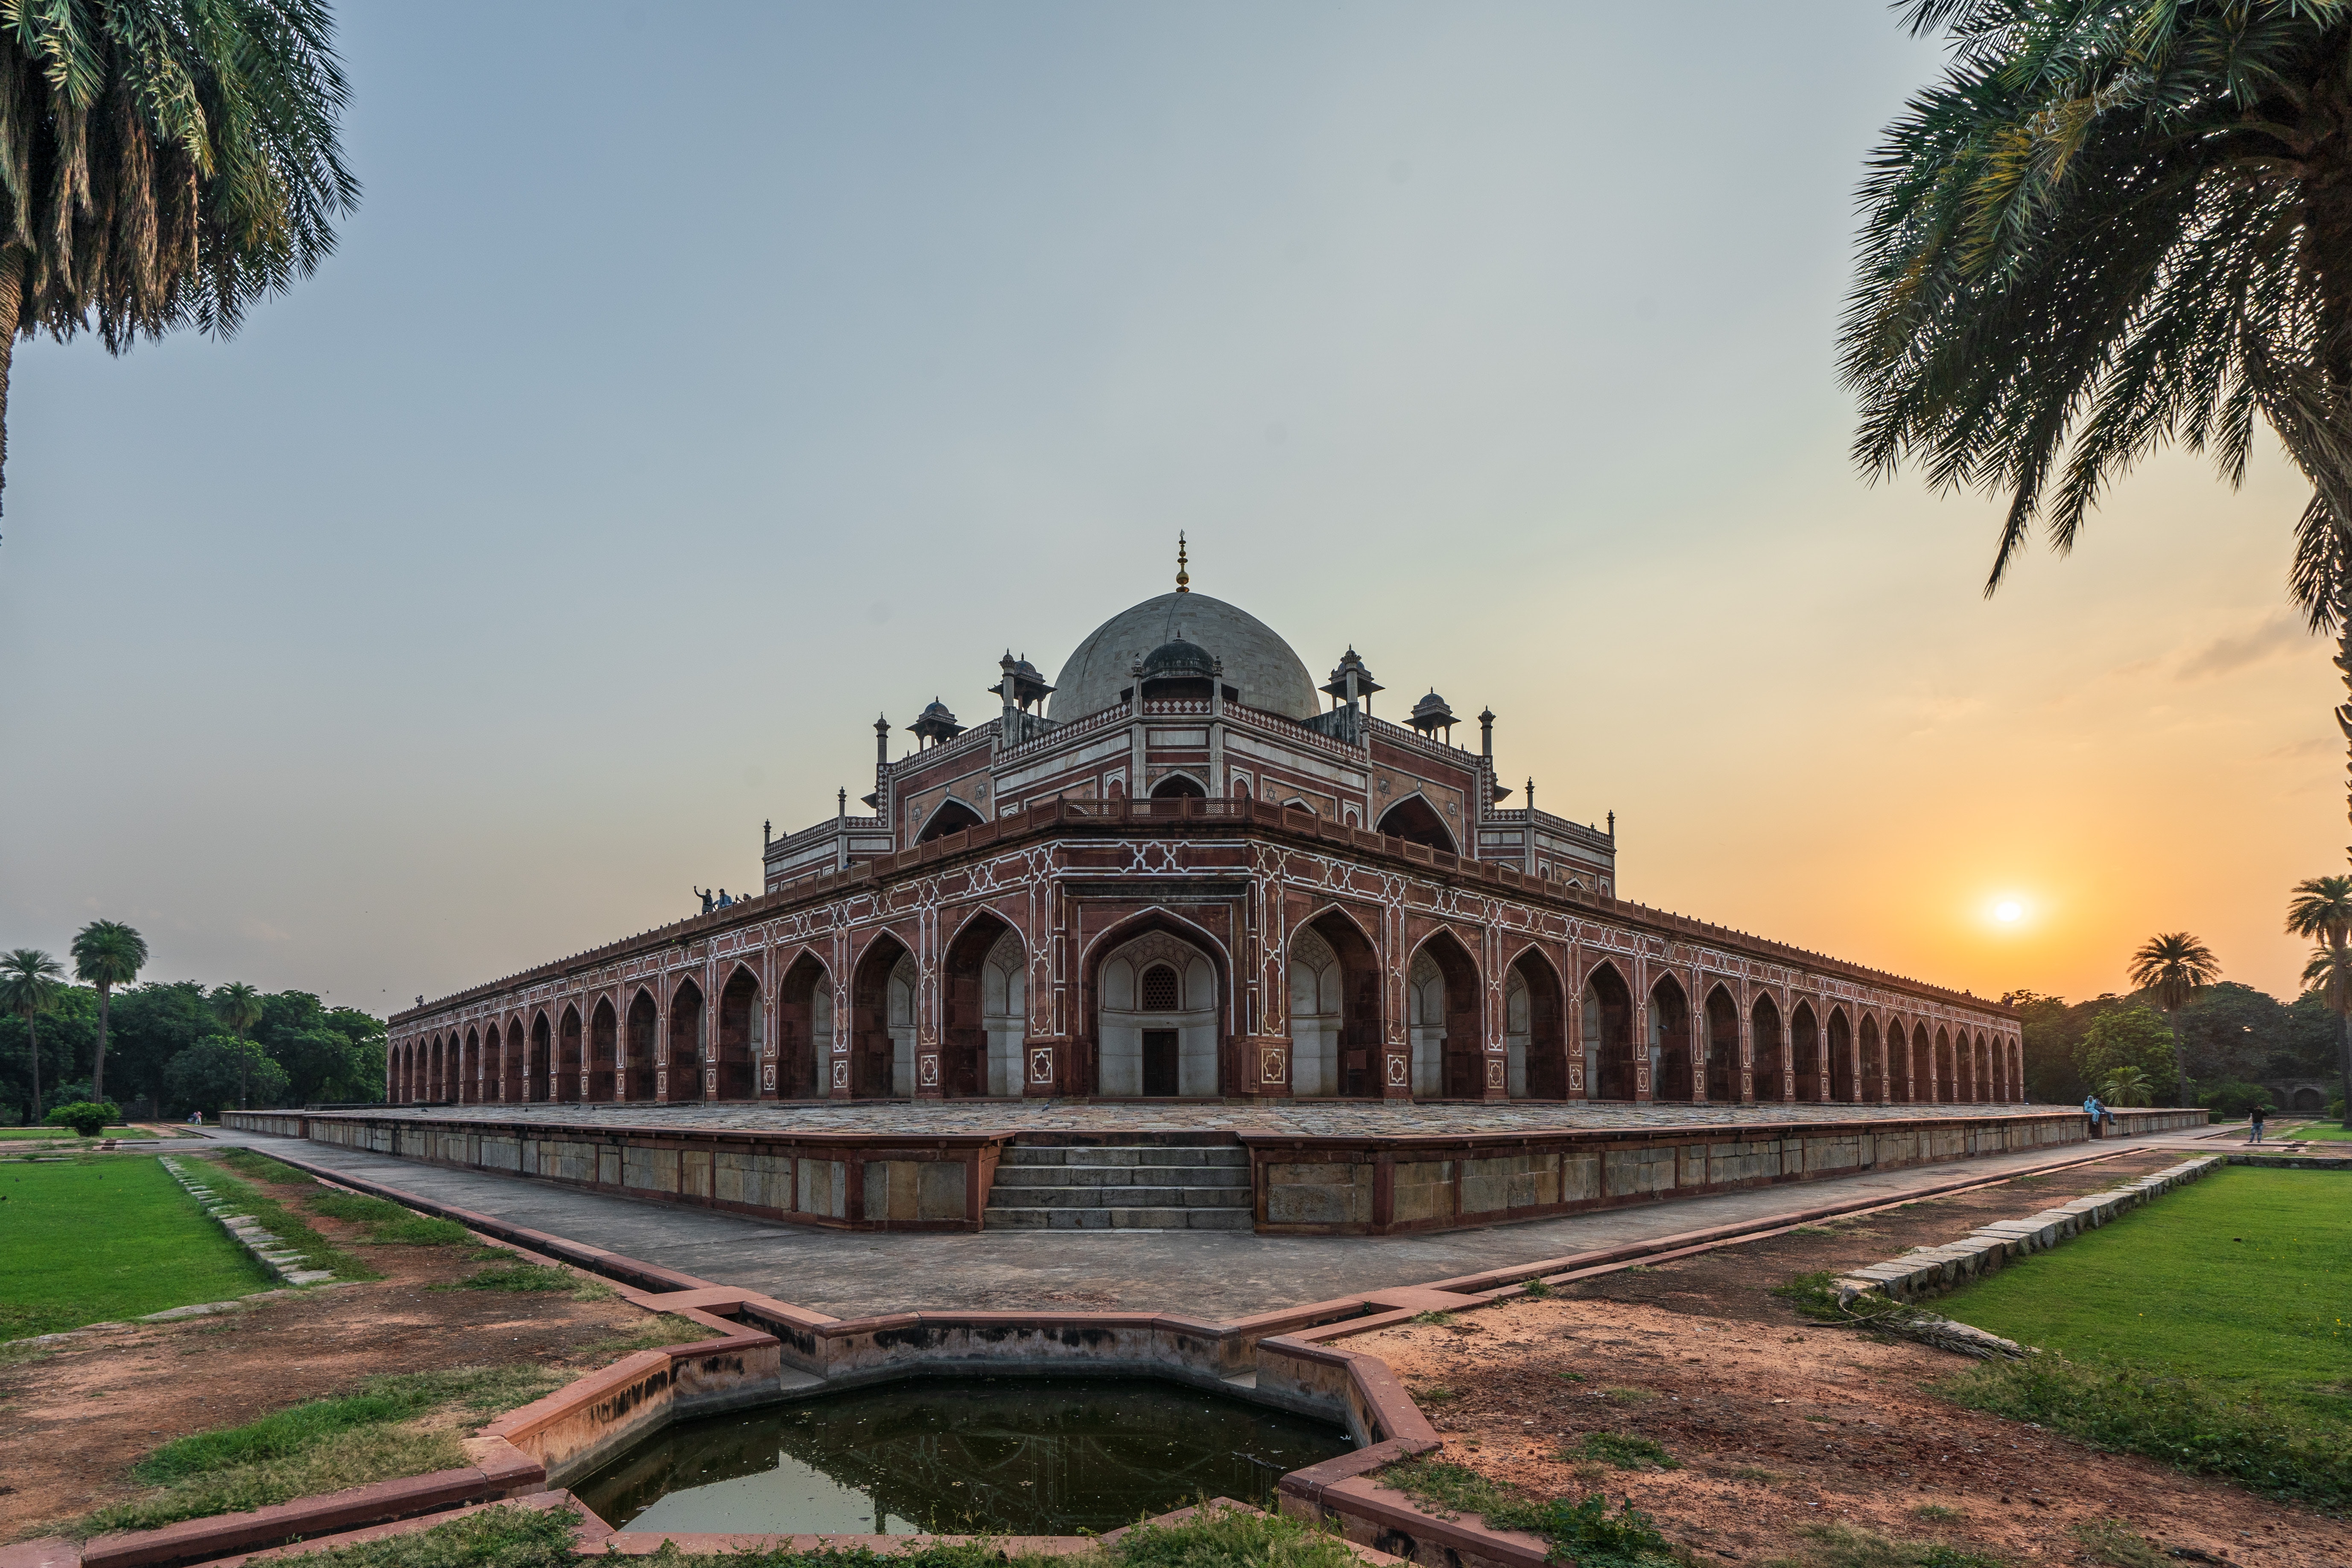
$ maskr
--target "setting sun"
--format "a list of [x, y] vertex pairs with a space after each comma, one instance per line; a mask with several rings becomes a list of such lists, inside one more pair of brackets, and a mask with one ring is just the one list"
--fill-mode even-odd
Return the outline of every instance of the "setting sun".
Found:
[[2014, 922], [2021, 919], [2023, 912], [2022, 905], [2014, 900], [2001, 901], [1996, 905], [1994, 911], [1996, 918], [2004, 923]]

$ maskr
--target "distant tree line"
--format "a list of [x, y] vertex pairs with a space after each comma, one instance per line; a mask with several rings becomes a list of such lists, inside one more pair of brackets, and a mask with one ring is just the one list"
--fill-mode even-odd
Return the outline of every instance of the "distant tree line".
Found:
[[[2288, 1004], [2243, 984], [2223, 981], [2200, 987], [2179, 1010], [2179, 1046], [2195, 1100], [2237, 1115], [2260, 1085], [2291, 1079], [2333, 1080], [2336, 1067], [2339, 1020], [2316, 987]], [[2175, 1104], [2179, 1088], [2170, 1030], [2149, 993], [2105, 994], [2083, 1003], [2021, 990], [2003, 998], [2021, 1013], [2027, 1092], [2035, 1102], [2070, 1103], [2105, 1085], [2118, 1069], [2144, 1074], [2149, 1104]]]
[[72, 954], [79, 984], [68, 983], [61, 964], [36, 949], [0, 953], [0, 1124], [36, 1121], [43, 1110], [80, 1101], [121, 1103], [127, 1114], [182, 1117], [199, 1109], [210, 1115], [232, 1108], [382, 1100], [385, 1088], [385, 1024], [363, 1010], [327, 1007], [316, 994], [295, 990], [267, 994], [242, 982], [209, 988], [198, 982], [134, 983], [147, 949], [136, 931], [111, 922], [95, 921], [77, 939]]

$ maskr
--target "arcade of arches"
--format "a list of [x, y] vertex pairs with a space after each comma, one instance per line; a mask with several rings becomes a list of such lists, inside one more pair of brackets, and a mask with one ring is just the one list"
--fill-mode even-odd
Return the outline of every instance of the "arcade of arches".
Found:
[[[1591, 962], [1572, 999], [1552, 954], [1532, 944], [1510, 958], [1491, 984], [1470, 934], [1440, 928], [1413, 947], [1394, 995], [1373, 939], [1336, 909], [1297, 927], [1287, 947], [1287, 1096], [1313, 1099], [1612, 1100], [1705, 1103], [2006, 1103], [2022, 1100], [2021, 1047], [2015, 1033], [1686, 972], [1657, 973], [1637, 1007], [1626, 973], [1611, 958]], [[391, 1067], [394, 1101], [447, 1103], [1017, 1097], [1028, 1091], [1024, 1058], [1031, 1028], [1027, 948], [1010, 922], [983, 913], [945, 944], [938, 967], [936, 1048], [924, 1048], [924, 974], [907, 942], [885, 931], [867, 943], [841, 983], [814, 949], [785, 955], [772, 985], [743, 961], [716, 977], [689, 974], [395, 1041]], [[1250, 1088], [1226, 956], [1217, 943], [1176, 918], [1152, 918], [1107, 939], [1086, 959], [1082, 994], [1090, 1026], [1076, 1049], [1075, 1093], [1108, 1099], [1196, 1099], [1229, 1096]]]

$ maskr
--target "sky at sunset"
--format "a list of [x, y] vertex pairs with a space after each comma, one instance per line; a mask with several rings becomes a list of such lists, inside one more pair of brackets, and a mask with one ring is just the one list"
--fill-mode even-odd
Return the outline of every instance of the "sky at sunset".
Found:
[[2327, 648], [2299, 629], [2282, 590], [2302, 488], [2269, 447], [2242, 491], [2189, 456], [2158, 457], [2113, 496], [2071, 558], [2039, 550], [1987, 601], [1993, 507], [1856, 475], [1833, 353], [1865, 152], [1940, 57], [1874, 3], [1644, 9], [1539, 5], [400, 5], [345, 3], [339, 33], [354, 89], [346, 147], [366, 195], [330, 263], [225, 344], [188, 334], [110, 360], [94, 342], [20, 346], [12, 392], [0, 596], [0, 945], [63, 949], [89, 918], [128, 920], [150, 939], [150, 977], [306, 988], [381, 1013], [687, 914], [689, 885], [757, 886], [762, 820], [787, 832], [869, 789], [876, 711], [902, 725], [935, 695], [974, 722], [1007, 647], [1052, 672], [1095, 624], [1170, 584], [1176, 531], [1190, 533], [1193, 584], [1268, 621], [1319, 676], [1351, 642], [1385, 685], [1389, 718], [1433, 684], [1464, 714], [1492, 705], [1503, 778], [1579, 821], [1618, 813], [1622, 895], [1978, 994], [2122, 991], [2127, 952], [2158, 930], [2200, 934], [2233, 979], [2291, 994], [2303, 952], [2279, 927], [2290, 884], [2344, 866], [2343, 756]]

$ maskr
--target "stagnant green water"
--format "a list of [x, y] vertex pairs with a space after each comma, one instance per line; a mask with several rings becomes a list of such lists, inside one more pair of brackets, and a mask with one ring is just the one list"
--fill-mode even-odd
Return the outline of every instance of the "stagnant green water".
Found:
[[572, 1489], [603, 1520], [618, 1528], [683, 1532], [910, 1533], [919, 1531], [1060, 1534], [1113, 1528], [1211, 1496], [1265, 1501], [1281, 1473], [1337, 1456], [1353, 1446], [1342, 1429], [1181, 1385], [1148, 1380], [1061, 1378], [919, 1379], [670, 1426]]

